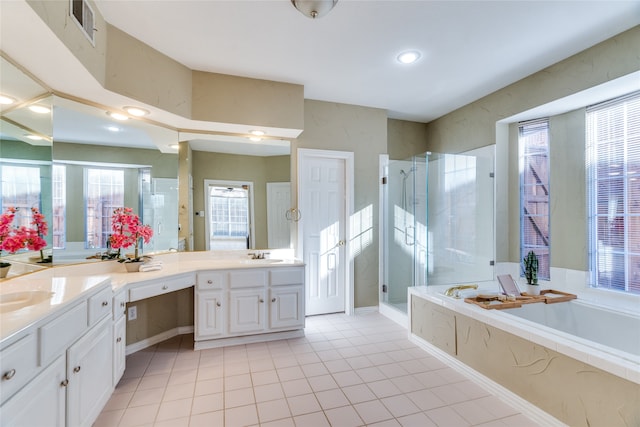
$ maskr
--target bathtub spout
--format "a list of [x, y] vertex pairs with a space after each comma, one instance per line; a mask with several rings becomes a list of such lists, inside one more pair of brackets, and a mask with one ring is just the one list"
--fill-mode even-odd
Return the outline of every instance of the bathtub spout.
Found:
[[459, 298], [458, 293], [458, 291], [466, 289], [477, 289], [479, 285], [475, 284], [471, 284], [469, 285], [460, 285], [451, 287], [447, 289], [444, 293], [445, 296], [453, 297], [455, 298]]

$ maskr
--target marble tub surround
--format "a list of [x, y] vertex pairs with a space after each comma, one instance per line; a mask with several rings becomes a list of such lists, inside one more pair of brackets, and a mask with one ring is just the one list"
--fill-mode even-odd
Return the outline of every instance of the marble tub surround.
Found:
[[[596, 425], [617, 426], [640, 425], [640, 358], [636, 356], [593, 343], [509, 314], [509, 310], [488, 310], [442, 295], [443, 289], [430, 289], [423, 287], [410, 289], [410, 313], [412, 338], [447, 353], [451, 359], [463, 364], [537, 406], [567, 424], [579, 426]], [[490, 290], [494, 285], [487, 283], [485, 287]]]

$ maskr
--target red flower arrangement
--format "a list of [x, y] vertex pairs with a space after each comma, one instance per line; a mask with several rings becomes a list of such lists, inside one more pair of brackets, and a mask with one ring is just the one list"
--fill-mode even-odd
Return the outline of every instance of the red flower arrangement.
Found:
[[[36, 251], [40, 251], [41, 261], [44, 261], [42, 249], [47, 246], [47, 242], [43, 237], [47, 235], [48, 231], [48, 226], [44, 216], [39, 212], [37, 208], [31, 208], [33, 220], [30, 223], [36, 227], [32, 228], [24, 226], [16, 227], [12, 225], [18, 208], [10, 207], [0, 216], [0, 251], [5, 251], [12, 254], [22, 249], [26, 249]], [[5, 267], [11, 264], [4, 262], [0, 262], [0, 266]]]
[[112, 221], [112, 231], [114, 232], [109, 239], [112, 249], [125, 249], [132, 246], [135, 246], [134, 258], [123, 259], [119, 262], [137, 262], [141, 261], [138, 253], [139, 245], [141, 239], [148, 244], [153, 235], [153, 231], [151, 227], [147, 225], [142, 225], [138, 215], [134, 214], [132, 208], [124, 207], [115, 209], [111, 219]]

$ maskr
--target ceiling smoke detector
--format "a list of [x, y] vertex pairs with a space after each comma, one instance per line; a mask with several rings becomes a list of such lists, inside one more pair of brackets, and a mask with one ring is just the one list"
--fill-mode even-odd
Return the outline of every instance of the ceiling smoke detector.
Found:
[[338, 1], [339, 0], [291, 0], [291, 2], [296, 9], [306, 16], [313, 19], [322, 17], [331, 11]]

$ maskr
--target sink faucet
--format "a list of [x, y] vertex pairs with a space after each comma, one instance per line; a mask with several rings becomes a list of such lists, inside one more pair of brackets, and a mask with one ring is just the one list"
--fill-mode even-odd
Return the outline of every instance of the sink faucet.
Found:
[[459, 298], [458, 293], [458, 291], [466, 289], [477, 289], [479, 285], [475, 284], [471, 284], [469, 285], [460, 285], [451, 287], [447, 289], [444, 293], [445, 296]]
[[256, 260], [257, 259], [265, 259], [265, 255], [268, 255], [269, 253], [270, 252], [257, 251], [253, 253], [248, 253], [248, 254], [251, 258], [252, 259]]

